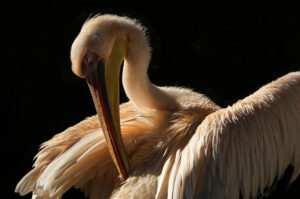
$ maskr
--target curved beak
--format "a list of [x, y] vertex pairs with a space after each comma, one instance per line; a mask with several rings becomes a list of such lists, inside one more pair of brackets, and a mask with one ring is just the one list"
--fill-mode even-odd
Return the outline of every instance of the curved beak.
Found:
[[105, 137], [107, 142], [108, 148], [114, 163], [123, 181], [128, 177], [129, 167], [129, 163], [127, 154], [122, 140], [121, 133], [120, 123], [119, 104], [119, 78], [120, 70], [125, 53], [125, 47], [124, 42], [116, 40], [114, 46], [110, 55], [104, 59], [99, 60], [96, 66], [96, 70], [88, 75], [86, 79], [93, 99], [94, 103], [102, 128]]

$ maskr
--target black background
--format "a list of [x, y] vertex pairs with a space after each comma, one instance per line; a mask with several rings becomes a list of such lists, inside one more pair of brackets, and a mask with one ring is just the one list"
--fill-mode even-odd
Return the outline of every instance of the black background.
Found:
[[[296, 5], [269, 4], [267, 5], [243, 3], [234, 3], [228, 4], [188, 2], [174, 3], [164, 6], [160, 3], [139, 1], [134, 4], [125, 1], [121, 4], [116, 2], [114, 6], [105, 4], [99, 1], [72, 1], [63, 3], [47, 3], [41, 4], [34, 2], [27, 4], [20, 4], [14, 3], [1, 5], [1, 48], [2, 52], [1, 67], [1, 89], [2, 139], [1, 146], [2, 168], [2, 192], [6, 198], [21, 198], [14, 191], [15, 185], [30, 169], [32, 165], [32, 160], [38, 150], [40, 144], [70, 126], [95, 113], [88, 89], [84, 80], [77, 78], [71, 71], [70, 54], [70, 48], [84, 21], [91, 15], [99, 13], [111, 13], [129, 16], [138, 19], [148, 28], [153, 54], [149, 72], [150, 79], [156, 84], [162, 86], [179, 86], [188, 87], [205, 94], [224, 107], [230, 105], [239, 99], [246, 97], [263, 85], [289, 72], [300, 70], [300, 36], [299, 25], [300, 19]], [[300, 184], [299, 180], [288, 188], [276, 188], [270, 198], [300, 198]], [[65, 198], [79, 198], [83, 196], [73, 190], [67, 193]], [[126, 95], [121, 89], [121, 102], [127, 101]], [[278, 183], [285, 186], [287, 177]]]

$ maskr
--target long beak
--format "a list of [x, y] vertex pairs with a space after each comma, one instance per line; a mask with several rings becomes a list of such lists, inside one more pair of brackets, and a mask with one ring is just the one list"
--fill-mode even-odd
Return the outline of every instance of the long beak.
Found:
[[124, 55], [123, 48], [119, 48], [123, 46], [123, 43], [115, 42], [111, 55], [104, 60], [100, 60], [97, 65], [96, 71], [89, 77], [87, 77], [87, 81], [95, 106], [102, 128], [104, 134], [107, 142], [108, 148], [114, 163], [123, 181], [127, 180], [129, 169], [129, 163], [128, 159], [122, 139], [121, 135], [120, 126], [119, 103], [119, 77], [120, 69]]

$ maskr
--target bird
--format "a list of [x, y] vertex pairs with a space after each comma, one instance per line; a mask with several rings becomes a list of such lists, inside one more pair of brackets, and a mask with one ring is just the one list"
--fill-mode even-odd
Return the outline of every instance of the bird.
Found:
[[[72, 71], [79, 77], [86, 79], [94, 102], [97, 114], [88, 118], [58, 134], [42, 144], [32, 169], [17, 184], [15, 191], [22, 195], [32, 192], [32, 198], [60, 198], [72, 187], [79, 189], [90, 199], [109, 198], [201, 198], [205, 199], [232, 198], [254, 198], [260, 194], [264, 196], [266, 187], [271, 187], [274, 182], [282, 176], [286, 168], [291, 164], [294, 168], [290, 180], [290, 184], [299, 176], [300, 168], [300, 72], [291, 72], [263, 86], [251, 95], [225, 108], [220, 107], [205, 95], [184, 87], [163, 87], [154, 85], [150, 80], [147, 73], [151, 57], [151, 49], [146, 29], [138, 20], [123, 16], [106, 14], [90, 17], [85, 21], [71, 48]], [[119, 96], [119, 79], [121, 67], [123, 66], [122, 83], [129, 101], [120, 105]]]

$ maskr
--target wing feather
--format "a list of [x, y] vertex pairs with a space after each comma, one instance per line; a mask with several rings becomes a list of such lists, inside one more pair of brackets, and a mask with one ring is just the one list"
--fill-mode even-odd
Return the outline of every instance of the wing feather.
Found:
[[[242, 192], [243, 198], [248, 198], [255, 197], [258, 192], [263, 193], [265, 187], [270, 187], [276, 178], [280, 178], [283, 174], [285, 170], [290, 164], [295, 167], [292, 180], [296, 178], [299, 174], [299, 163], [300, 153], [299, 149], [300, 137], [300, 72], [295, 72], [287, 75], [263, 87], [254, 94], [235, 104], [231, 107], [213, 113], [206, 118], [198, 128], [192, 140], [196, 140], [192, 146], [192, 141], [189, 146], [192, 154], [195, 150], [203, 151], [204, 148], [206, 152], [198, 154], [206, 161], [194, 160], [194, 165], [200, 164], [200, 168], [194, 167], [203, 170], [204, 176], [197, 178], [202, 186], [198, 191], [197, 196], [211, 196], [209, 198], [224, 198], [224, 195], [216, 193], [216, 190], [221, 192], [225, 191], [226, 198], [237, 198], [240, 196], [236, 193]], [[206, 141], [202, 144], [195, 145], [201, 143], [201, 139]], [[192, 175], [196, 172], [193, 170], [190, 175]]]
[[[189, 141], [184, 150], [181, 151], [181, 161], [180, 165], [168, 166], [163, 169], [163, 173], [168, 173], [165, 168], [173, 171], [175, 166], [180, 173], [175, 174], [171, 173], [173, 176], [167, 177], [178, 185], [168, 185], [169, 192], [167, 197], [172, 199], [172, 196], [180, 196], [181, 190], [172, 188], [183, 184], [183, 195], [187, 198], [212, 198], [216, 199], [221, 198], [225, 198], [238, 199], [241, 193], [244, 199], [255, 197], [259, 192], [263, 194], [265, 187], [271, 187], [274, 181], [282, 176], [286, 168], [290, 165], [294, 166], [293, 175], [291, 181], [297, 178], [300, 172], [300, 72], [295, 72], [286, 75], [264, 86], [255, 93], [231, 106], [217, 111], [208, 115], [198, 127], [195, 133]], [[190, 168], [190, 172], [186, 172], [186, 168]]]
[[[108, 198], [112, 193], [112, 191], [120, 185], [120, 180], [117, 172], [112, 163], [107, 147], [97, 116], [94, 116], [87, 119], [59, 134], [58, 134], [41, 146], [41, 151], [37, 154], [33, 169], [19, 182], [16, 188], [16, 192], [24, 195], [32, 191], [35, 198], [58, 198], [70, 188], [73, 186], [82, 190], [90, 199], [99, 198]], [[123, 140], [129, 156], [134, 153], [142, 142], [146, 139], [143, 133], [149, 131], [151, 123], [151, 113], [146, 111], [138, 110], [130, 103], [121, 105], [120, 111], [122, 134]]]

